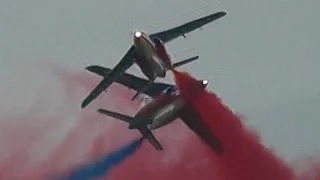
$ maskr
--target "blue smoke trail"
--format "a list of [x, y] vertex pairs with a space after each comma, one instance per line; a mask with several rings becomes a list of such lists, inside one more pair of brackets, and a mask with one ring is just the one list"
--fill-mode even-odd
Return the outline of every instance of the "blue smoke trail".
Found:
[[141, 145], [144, 138], [138, 138], [129, 143], [122, 147], [102, 157], [98, 160], [89, 164], [86, 164], [78, 168], [78, 169], [62, 178], [58, 178], [61, 180], [88, 180], [97, 178], [105, 176], [112, 168], [113, 167], [124, 161], [127, 156], [133, 155], [136, 151]]

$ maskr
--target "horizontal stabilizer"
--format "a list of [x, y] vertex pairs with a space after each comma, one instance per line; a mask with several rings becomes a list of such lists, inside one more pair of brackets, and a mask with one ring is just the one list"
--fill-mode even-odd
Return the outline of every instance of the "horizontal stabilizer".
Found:
[[[163, 150], [163, 148], [161, 144], [156, 138], [150, 129], [149, 130], [147, 126], [143, 126], [145, 127], [141, 127], [137, 128], [143, 136], [143, 137], [149, 141], [149, 142], [156, 150], [161, 151]], [[98, 112], [105, 115], [121, 120], [130, 124], [131, 122], [135, 122], [133, 117], [128, 116], [126, 115], [111, 111], [104, 109], [98, 109]]]
[[104, 109], [98, 109], [99, 114], [100, 113], [108, 116], [111, 117], [121, 120], [130, 124], [130, 123], [133, 119], [133, 117], [130, 117], [130, 116], [115, 112]]
[[199, 56], [196, 56], [189, 58], [178, 62], [173, 64], [172, 67], [175, 68], [186, 64], [196, 60], [199, 59]]

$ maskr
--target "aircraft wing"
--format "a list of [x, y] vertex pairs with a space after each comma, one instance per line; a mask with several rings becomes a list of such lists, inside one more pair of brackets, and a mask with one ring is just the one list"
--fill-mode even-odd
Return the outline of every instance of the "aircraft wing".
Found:
[[[145, 79], [138, 77], [128, 73], [124, 73], [114, 81], [136, 91], [140, 90], [141, 89], [147, 85], [149, 81]], [[176, 86], [172, 84], [160, 83], [156, 82], [158, 83], [153, 83], [153, 85], [146, 89], [143, 93], [153, 98], [154, 98], [160, 94], [161, 92], [169, 87], [174, 87]], [[105, 76], [109, 74], [112, 70], [109, 68], [104, 67], [96, 65], [94, 65], [86, 67], [86, 71], [87, 70], [100, 76]]]
[[120, 61], [113, 69], [113, 70], [108, 73], [107, 75], [103, 75], [104, 79], [97, 85], [83, 101], [81, 105], [82, 108], [84, 108], [95, 99], [104, 91], [119, 77], [123, 74], [124, 74], [127, 69], [131, 67], [134, 63], [134, 61], [133, 57], [135, 49], [134, 46], [131, 46], [131, 47]]
[[223, 148], [221, 143], [214, 133], [214, 132], [211, 131], [205, 123], [204, 123], [199, 114], [190, 108], [185, 108], [180, 114], [179, 118], [203, 141], [210, 147], [219, 155], [221, 155], [223, 152]]
[[156, 150], [161, 151], [163, 150], [163, 148], [160, 142], [156, 139], [154, 135], [147, 127], [142, 127], [144, 128], [139, 128], [139, 130], [143, 135]]
[[180, 36], [186, 36], [184, 35], [195, 30], [199, 28], [224, 16], [228, 13], [222, 11], [220, 12], [219, 12], [197, 19], [176, 27], [163, 31], [156, 33], [150, 35], [151, 38], [157, 38], [161, 39], [164, 43], [166, 43], [179, 37]]

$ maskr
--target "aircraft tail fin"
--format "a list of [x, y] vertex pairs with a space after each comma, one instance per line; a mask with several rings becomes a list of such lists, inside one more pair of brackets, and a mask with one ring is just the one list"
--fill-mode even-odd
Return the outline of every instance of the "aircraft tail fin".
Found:
[[189, 58], [178, 62], [173, 64], [172, 67], [173, 68], [179, 67], [183, 65], [187, 64], [196, 60], [199, 59], [199, 56], [196, 56]]
[[138, 91], [136, 93], [132, 98], [131, 101], [132, 101], [138, 97], [138, 95], [139, 95], [149, 88], [153, 83], [154, 82], [150, 80], [148, 83], [149, 84], [147, 84]]
[[85, 69], [90, 72], [98, 75], [103, 77], [107, 75], [111, 72], [111, 69], [97, 65], [92, 65], [85, 68]]
[[117, 118], [115, 119], [121, 120], [130, 124], [133, 120], [134, 118], [127, 115], [126, 115], [119, 113], [111, 111], [104, 109], [98, 109], [98, 112], [102, 114], [106, 115], [110, 117]]
[[143, 95], [139, 97], [141, 97], [140, 100], [141, 98], [141, 102], [140, 109], [151, 102], [151, 101], [154, 99], [147, 95]]

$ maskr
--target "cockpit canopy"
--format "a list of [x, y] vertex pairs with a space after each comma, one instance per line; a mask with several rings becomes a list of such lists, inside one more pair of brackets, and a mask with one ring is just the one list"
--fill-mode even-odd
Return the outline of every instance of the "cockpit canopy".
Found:
[[163, 91], [163, 94], [172, 95], [179, 93], [178, 92], [177, 88], [175, 87], [177, 86], [171, 86], [167, 88]]

